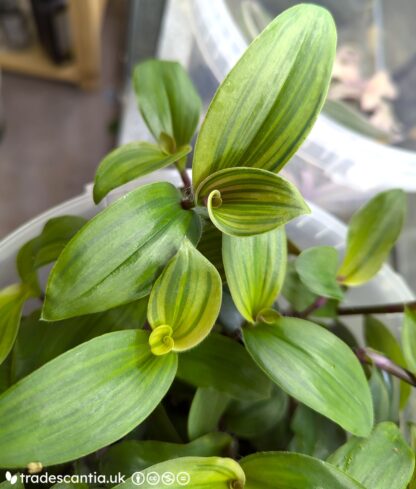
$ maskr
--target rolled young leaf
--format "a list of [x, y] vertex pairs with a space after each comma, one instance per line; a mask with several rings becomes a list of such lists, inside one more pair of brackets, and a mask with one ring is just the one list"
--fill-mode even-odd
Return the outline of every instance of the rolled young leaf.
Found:
[[225, 394], [212, 388], [198, 388], [194, 396], [189, 413], [187, 427], [189, 439], [193, 440], [208, 433], [217, 431], [219, 422], [230, 401], [229, 397]]
[[384, 422], [377, 425], [369, 437], [365, 439], [352, 438], [335, 452], [328, 460], [331, 464], [335, 465], [368, 488], [387, 489], [406, 489], [408, 484], [412, 477], [415, 464], [415, 458], [413, 452], [406, 442], [397, 426], [390, 422]]
[[211, 333], [199, 346], [180, 355], [177, 375], [179, 379], [197, 387], [211, 387], [236, 399], [247, 400], [263, 399], [270, 396], [272, 385], [269, 379], [254, 362], [243, 346], [231, 339], [216, 333]]
[[134, 86], [140, 111], [146, 124], [155, 138], [166, 152], [173, 153], [179, 148], [190, 142], [196, 129], [199, 119], [201, 107], [201, 101], [193, 85], [186, 72], [181, 65], [175, 62], [155, 60], [148, 60], [137, 65], [134, 71]]
[[177, 366], [177, 358], [175, 353], [159, 357], [152, 355], [148, 345], [148, 332], [128, 330], [106, 334], [84, 343], [56, 358], [17, 383], [0, 396], [0, 467], [25, 467], [31, 462], [40, 462], [44, 466], [59, 464], [82, 457], [118, 440], [144, 420], [154, 409], [166, 393], [174, 378]]
[[165, 479], [170, 487], [174, 489], [179, 489], [184, 486], [190, 489], [244, 489], [245, 475], [238, 463], [232, 459], [215, 457], [184, 457], [160, 463], [145, 470], [135, 476], [135, 483], [130, 478], [124, 483], [114, 487], [114, 489], [135, 489], [138, 485], [144, 489], [150, 489], [155, 486], [162, 487], [159, 483], [163, 475], [167, 474], [171, 475], [169, 479]]
[[247, 321], [254, 323], [259, 313], [263, 310], [271, 307], [281, 289], [286, 271], [287, 253], [286, 234], [282, 227], [263, 234], [244, 238], [223, 235], [223, 260], [227, 282], [234, 302], [237, 308]]
[[214, 225], [224, 233], [233, 236], [250, 236], [266, 232], [276, 228], [303, 214], [311, 212], [296, 187], [282, 178], [270, 172], [254, 168], [232, 168], [217, 172], [203, 181], [197, 190], [196, 199], [198, 203], [206, 203], [208, 210], [209, 216]]
[[94, 202], [97, 204], [112, 190], [135, 179], [172, 164], [184, 158], [191, 150], [191, 146], [185, 146], [181, 148], [173, 154], [168, 154], [155, 145], [147, 142], [133, 142], [124, 145], [110, 152], [101, 162], [98, 168], [95, 176], [93, 192]]
[[246, 482], [245, 489], [322, 489], [370, 489], [370, 486], [365, 487], [335, 467], [330, 464], [308, 456], [294, 453], [284, 452], [266, 452], [251, 455], [242, 459], [240, 464], [246, 476]]
[[200, 437], [189, 443], [172, 443], [148, 440], [144, 441], [131, 440], [127, 440], [112, 446], [103, 455], [100, 462], [101, 470], [106, 474], [115, 474], [119, 473], [129, 477], [135, 472], [143, 470], [155, 464], [177, 458], [194, 456], [201, 457], [220, 456], [224, 451], [232, 443], [232, 437], [225, 433], [211, 433]]
[[295, 260], [295, 268], [305, 286], [318, 295], [321, 296], [338, 300], [342, 300], [344, 294], [340, 286], [337, 281], [338, 255], [336, 249], [330, 246], [319, 246], [310, 248], [302, 252]]
[[271, 171], [279, 171], [295, 152], [309, 132], [323, 105], [329, 85], [336, 46], [336, 30], [334, 22], [328, 11], [314, 5], [298, 5], [282, 13], [255, 39], [222, 83], [212, 101], [197, 140], [193, 169], [193, 180], [196, 188], [207, 176], [224, 168], [243, 166], [261, 168]]
[[171, 184], [162, 182], [143, 186], [132, 191], [98, 214], [68, 243], [55, 265], [49, 277], [42, 317], [46, 320], [58, 320], [105, 310], [136, 300], [149, 294], [152, 284], [160, 273], [162, 268], [180, 247], [186, 233], [192, 239], [196, 239], [200, 231], [200, 219], [194, 212], [181, 209], [181, 193]]
[[410, 308], [406, 308], [402, 331], [402, 345], [404, 357], [406, 361], [407, 367], [414, 373], [416, 373], [416, 311]]
[[0, 364], [4, 361], [10, 352], [14, 344], [19, 328], [23, 304], [30, 294], [25, 286], [14, 284], [0, 291]]
[[401, 190], [390, 190], [378, 194], [363, 207], [354, 214], [349, 222], [346, 253], [342, 264], [338, 272], [339, 279], [344, 284], [350, 286], [358, 286], [368, 281], [379, 271], [399, 236], [403, 225], [406, 211], [406, 194]]
[[167, 325], [172, 329], [169, 335], [173, 341], [170, 348], [176, 351], [182, 351], [192, 348], [202, 341], [210, 332], [218, 316], [221, 304], [222, 290], [222, 283], [220, 275], [213, 265], [195, 248], [189, 240], [185, 239], [177, 254], [173, 257], [153, 286], [149, 299], [148, 310], [148, 319], [154, 333], [160, 328]]
[[248, 327], [243, 330], [245, 344], [252, 357], [277, 385], [296, 399], [335, 422], [351, 433], [363, 436], [370, 434], [373, 422], [373, 410], [370, 390], [362, 368], [358, 360], [349, 347], [334, 335], [322, 327], [308, 321], [295, 318], [281, 317], [271, 324], [257, 324], [253, 327]]

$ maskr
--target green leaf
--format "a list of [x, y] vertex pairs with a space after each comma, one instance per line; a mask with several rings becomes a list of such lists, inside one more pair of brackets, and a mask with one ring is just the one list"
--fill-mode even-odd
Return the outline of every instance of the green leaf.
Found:
[[8, 287], [0, 291], [0, 364], [4, 361], [10, 352], [14, 344], [18, 332], [23, 305], [25, 301], [30, 295], [24, 286], [15, 284]]
[[287, 264], [287, 270], [284, 283], [283, 285], [282, 294], [285, 298], [288, 301], [295, 311], [300, 312], [305, 310], [316, 300], [317, 296], [308, 289], [300, 279], [299, 275], [296, 269], [294, 261], [289, 260]]
[[137, 65], [134, 71], [134, 86], [140, 111], [145, 122], [155, 138], [165, 150], [172, 154], [177, 149], [189, 143], [192, 138], [198, 124], [201, 108], [201, 101], [193, 85], [186, 72], [181, 65], [175, 62], [155, 60], [148, 60]]
[[366, 489], [366, 488], [333, 466], [320, 460], [304, 455], [286, 452], [268, 452], [251, 455], [242, 459], [240, 464], [247, 478], [245, 489], [346, 489]]
[[380, 371], [376, 367], [372, 367], [369, 383], [373, 401], [374, 413], [374, 419], [376, 424], [383, 421], [394, 420], [395, 416], [393, 415], [389, 387], [386, 383]]
[[338, 426], [333, 423], [329, 420], [302, 404], [297, 407], [291, 423], [291, 428], [294, 433], [294, 436], [289, 446], [290, 451], [294, 451], [315, 457], [324, 460], [346, 440], [345, 432]]
[[124, 145], [110, 152], [101, 162], [98, 168], [95, 176], [93, 192], [94, 202], [97, 204], [112, 190], [135, 179], [167, 166], [183, 159], [193, 149], [189, 146], [185, 146], [173, 154], [168, 154], [155, 145], [147, 142], [133, 142]]
[[301, 280], [309, 289], [317, 295], [338, 300], [342, 300], [344, 294], [340, 286], [337, 281], [338, 255], [336, 249], [330, 246], [319, 246], [307, 249], [300, 254], [295, 261], [295, 266]]
[[230, 168], [215, 173], [202, 182], [198, 188], [196, 198], [199, 203], [206, 203], [210, 219], [219, 230], [226, 234], [233, 236], [249, 236], [266, 232], [276, 228], [303, 214], [311, 212], [296, 187], [282, 178], [270, 172], [254, 168]]
[[[9, 478], [14, 481], [12, 482], [6, 479], [5, 481], [0, 483], [0, 489], [24, 489], [24, 485], [22, 481], [21, 476], [23, 474], [16, 473], [18, 474], [12, 474], [8, 471]], [[7, 473], [6, 471], [5, 477], [7, 477]]]
[[223, 234], [208, 220], [206, 220], [203, 225], [202, 235], [197, 247], [197, 248], [215, 267], [219, 273], [223, 281], [225, 281], [225, 275], [222, 257], [222, 242]]
[[286, 237], [284, 228], [279, 228], [266, 233], [250, 237], [241, 238], [224, 235], [223, 240], [223, 259], [228, 286], [236, 306], [245, 319], [254, 323], [260, 312], [271, 307], [276, 299], [282, 287], [286, 271], [287, 253]]
[[194, 349], [179, 355], [178, 378], [197, 387], [211, 387], [236, 399], [247, 400], [254, 400], [266, 398], [270, 396], [272, 384], [267, 377], [254, 362], [243, 346], [231, 339], [216, 333], [211, 333], [204, 342]]
[[288, 402], [288, 398], [286, 394], [278, 388], [274, 388], [270, 398], [257, 401], [233, 401], [228, 408], [224, 420], [227, 430], [242, 438], [255, 438], [270, 430], [280, 422], [287, 412]]
[[222, 83], [212, 101], [198, 137], [193, 166], [193, 181], [197, 187], [207, 176], [221, 169], [242, 166], [262, 168], [271, 171], [279, 171], [295, 152], [309, 132], [324, 103], [329, 85], [336, 46], [336, 30], [334, 22], [328, 11], [313, 5], [298, 5], [280, 15], [257, 37]]
[[16, 262], [18, 272], [22, 282], [31, 287], [34, 295], [40, 295], [41, 291], [37, 274], [37, 270], [43, 266], [55, 261], [67, 243], [87, 221], [83, 217], [66, 215], [50, 219], [45, 225], [40, 235], [27, 242], [19, 251]]
[[46, 322], [40, 320], [40, 311], [36, 311], [26, 318], [22, 319], [20, 328], [13, 352], [13, 378], [15, 382], [59, 355], [76, 346], [97, 336], [119, 330], [141, 328], [146, 323], [147, 297], [138, 301], [103, 312], [56, 322]]
[[[141, 477], [144, 482], [139, 485], [144, 489], [149, 489], [155, 486], [158, 482], [157, 476], [161, 476], [167, 472], [171, 473], [174, 477], [174, 482], [168, 484], [172, 489], [178, 489], [184, 486], [190, 489], [203, 489], [207, 488], [212, 489], [243, 489], [245, 480], [244, 473], [238, 463], [231, 459], [214, 457], [205, 458], [201, 457], [184, 457], [160, 463], [149, 468], [143, 471]], [[135, 483], [130, 479], [124, 483], [119, 485], [114, 488], [121, 489], [134, 489], [138, 486], [137, 478]], [[148, 483], [148, 477], [151, 473], [155, 478], [155, 483]], [[185, 481], [181, 483], [177, 478], [180, 474], [185, 475]]]
[[402, 344], [403, 352], [407, 367], [414, 373], [416, 373], [416, 311], [409, 308], [405, 308], [405, 313], [402, 332]]
[[351, 433], [359, 435], [367, 435], [371, 430], [373, 422], [373, 411], [370, 391], [361, 365], [349, 347], [326, 329], [311, 322], [295, 318], [281, 317], [272, 324], [261, 324], [243, 329], [245, 343], [249, 352], [261, 368], [270, 376], [272, 380], [290, 395], [338, 424]]
[[378, 272], [385, 261], [399, 236], [404, 222], [406, 210], [406, 194], [401, 190], [390, 190], [378, 194], [354, 214], [349, 223], [346, 253], [342, 264], [338, 272], [339, 279], [344, 284], [350, 286], [360, 285], [368, 281]]
[[124, 441], [109, 448], [109, 450], [104, 454], [100, 463], [103, 473], [108, 474], [115, 474], [120, 473], [128, 477], [137, 471], [141, 471], [155, 464], [177, 458], [195, 456], [201, 457], [220, 456], [223, 452], [232, 442], [232, 438], [227, 433], [210, 433], [186, 444], [171, 443], [156, 441], [140, 441], [132, 440]]
[[187, 426], [189, 438], [192, 440], [208, 433], [217, 431], [219, 422], [229, 403], [229, 397], [223, 393], [211, 388], [198, 388], [192, 402], [188, 418], [188, 424]]
[[[365, 316], [364, 325], [364, 332], [366, 344], [375, 350], [379, 351], [402, 367], [406, 366], [405, 360], [398, 341], [388, 328], [379, 320], [372, 316]], [[400, 403], [401, 407], [405, 406], [411, 392], [411, 386], [407, 383], [403, 381], [400, 381]]]
[[129, 432], [150, 414], [168, 390], [175, 376], [177, 365], [177, 355], [172, 353], [163, 357], [154, 357], [148, 346], [148, 334], [143, 331], [128, 330], [109, 333], [82, 344], [56, 358], [20, 381], [0, 396], [0, 467], [26, 467], [28, 463], [36, 461], [45, 466], [62, 463], [82, 457], [116, 441]]
[[50, 274], [43, 311], [43, 319], [52, 321], [102, 311], [136, 300], [149, 294], [152, 285], [166, 263], [179, 249], [187, 232], [195, 238], [200, 231], [199, 217], [191, 211], [183, 210], [180, 204], [181, 198], [180, 192], [171, 184], [162, 182], [143, 186], [132, 191], [98, 214], [73, 238], [63, 251]]
[[389, 421], [377, 425], [369, 437], [365, 439], [352, 438], [335, 452], [327, 461], [335, 465], [368, 488], [387, 489], [405, 489], [411, 479], [415, 465], [414, 454], [402, 436], [397, 426]]
[[215, 268], [192, 244], [189, 240], [185, 239], [177, 254], [173, 257], [153, 286], [148, 305], [148, 320], [153, 330], [151, 339], [158, 334], [159, 328], [169, 327], [171, 331], [163, 334], [158, 340], [163, 342], [166, 337], [171, 339], [170, 346], [173, 351], [182, 351], [192, 348], [202, 341], [210, 332], [218, 316], [221, 304], [222, 290], [222, 283], [220, 275]]

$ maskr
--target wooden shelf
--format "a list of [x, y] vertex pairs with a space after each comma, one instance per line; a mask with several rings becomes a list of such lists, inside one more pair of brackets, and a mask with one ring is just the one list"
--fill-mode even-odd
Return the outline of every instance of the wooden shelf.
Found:
[[54, 64], [43, 50], [40, 45], [35, 45], [22, 51], [2, 49], [0, 47], [0, 65], [3, 70], [40, 77], [48, 78], [75, 83], [79, 83], [79, 75], [76, 63], [72, 62], [61, 65]]
[[32, 76], [40, 77], [77, 84], [86, 89], [94, 89], [99, 85], [101, 61], [101, 29], [107, 0], [69, 0], [69, 20], [73, 43], [73, 51], [74, 57], [73, 61], [60, 65], [54, 63], [43, 50], [40, 45], [36, 44], [25, 50], [10, 50], [0, 47], [0, 68], [4, 70]]

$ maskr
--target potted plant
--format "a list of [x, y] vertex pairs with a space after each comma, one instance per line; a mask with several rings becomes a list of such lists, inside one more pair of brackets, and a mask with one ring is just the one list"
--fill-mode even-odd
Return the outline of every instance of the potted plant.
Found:
[[[309, 132], [325, 100], [337, 39], [332, 18], [323, 8], [302, 4], [278, 16], [248, 49], [216, 93], [197, 137], [190, 180], [185, 164], [200, 113], [200, 100], [184, 71], [175, 62], [147, 61], [137, 66], [134, 77], [140, 111], [158, 144], [132, 143], [112, 151], [99, 166], [94, 183], [94, 200], [98, 203], [113, 189], [168, 165], [174, 165], [182, 179], [180, 189], [167, 182], [150, 183], [130, 191], [87, 222], [79, 216], [63, 216], [50, 220], [40, 233], [21, 248], [16, 259], [20, 282], [0, 291], [0, 467], [5, 471], [6, 485], [26, 482], [67, 483], [130, 487], [291, 488], [405, 488], [411, 483], [415, 464], [413, 448], [399, 421], [416, 381], [416, 315], [413, 302], [354, 309], [342, 304], [348, 289], [368, 282], [381, 268], [400, 233], [405, 213], [404, 193], [397, 189], [379, 194], [350, 220], [346, 252], [342, 260], [334, 247], [322, 246], [301, 250], [285, 237], [285, 224], [310, 210], [294, 185], [277, 175]], [[370, 314], [404, 312], [403, 349], [386, 326]], [[365, 315], [365, 345], [360, 345], [341, 319], [346, 315]], [[23, 304], [29, 299], [41, 300], [41, 307], [21, 319]], [[38, 276], [38, 269], [54, 262], [44, 291]]]

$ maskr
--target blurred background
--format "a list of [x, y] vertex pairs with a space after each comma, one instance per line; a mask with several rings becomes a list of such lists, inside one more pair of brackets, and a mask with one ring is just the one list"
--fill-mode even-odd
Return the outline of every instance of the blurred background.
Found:
[[[252, 39], [281, 11], [299, 2], [288, 0], [0, 0], [0, 238], [37, 214], [82, 192], [87, 184], [93, 180], [95, 169], [102, 158], [113, 147], [130, 141], [151, 139], [138, 113], [130, 79], [131, 70], [138, 61], [153, 56], [180, 61], [188, 71], [203, 99], [206, 108], [219, 83], [236, 62]], [[339, 34], [338, 50], [328, 101], [313, 131], [285, 171], [287, 177], [296, 182], [306, 197], [346, 221], [355, 209], [376, 192], [391, 187], [403, 187], [409, 194], [410, 211], [404, 237], [399, 245], [396, 258], [404, 275], [416, 276], [416, 263], [412, 256], [416, 243], [415, 232], [416, 148], [416, 0], [322, 0], [314, 2], [328, 8], [335, 17]]]

